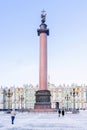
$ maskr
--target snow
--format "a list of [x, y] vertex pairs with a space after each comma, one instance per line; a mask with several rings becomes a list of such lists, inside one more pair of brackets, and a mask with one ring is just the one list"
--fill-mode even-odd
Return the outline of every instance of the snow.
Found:
[[20, 113], [17, 112], [13, 126], [11, 123], [11, 115], [3, 112], [0, 112], [0, 130], [87, 130], [87, 111], [85, 110], [83, 111], [79, 111], [81, 112], [77, 114], [67, 113], [66, 113], [64, 117], [60, 116], [61, 117], [58, 117], [58, 113], [54, 112], [56, 113], [30, 113], [26, 112]]

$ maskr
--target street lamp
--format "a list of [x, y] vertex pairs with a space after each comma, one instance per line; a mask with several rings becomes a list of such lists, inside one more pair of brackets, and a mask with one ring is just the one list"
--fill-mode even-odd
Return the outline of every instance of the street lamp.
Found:
[[6, 108], [6, 91], [7, 90], [3, 89], [3, 109], [5, 112]]
[[22, 94], [21, 96], [21, 109], [23, 112], [23, 102], [24, 98]]
[[5, 93], [8, 98], [8, 109], [7, 113], [10, 113], [10, 98], [11, 98], [13, 94], [14, 93], [10, 91], [10, 90], [9, 88], [7, 92], [5, 92]]
[[71, 112], [76, 113], [75, 100], [75, 98], [78, 94], [79, 93], [75, 91], [75, 88], [73, 88], [73, 92], [69, 93], [73, 96], [73, 111]]
[[65, 98], [67, 102], [67, 112], [68, 110], [68, 102], [70, 98], [68, 94], [67, 94]]

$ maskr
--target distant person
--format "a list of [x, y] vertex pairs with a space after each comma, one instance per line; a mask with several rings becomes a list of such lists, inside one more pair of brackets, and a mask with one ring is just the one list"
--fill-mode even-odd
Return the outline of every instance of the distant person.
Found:
[[58, 111], [59, 115], [60, 118], [61, 111], [60, 108]]
[[66, 115], [65, 114], [64, 108], [62, 111], [62, 116]]
[[14, 124], [14, 122], [16, 114], [15, 109], [13, 109], [11, 113], [11, 123]]

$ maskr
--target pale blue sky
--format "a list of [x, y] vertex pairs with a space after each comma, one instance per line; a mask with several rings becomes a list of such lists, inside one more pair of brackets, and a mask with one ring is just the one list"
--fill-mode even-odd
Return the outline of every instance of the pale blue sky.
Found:
[[47, 12], [46, 23], [47, 24], [50, 31], [50, 36], [48, 36], [48, 79], [52, 83], [56, 84], [56, 85], [65, 83], [66, 84], [70, 84], [74, 83], [81, 84], [87, 84], [87, 0], [43, 0], [45, 1], [39, 0], [0, 0], [0, 86], [22, 85], [28, 83], [32, 83], [33, 85], [37, 85], [39, 81], [39, 38], [37, 35], [37, 27], [38, 29], [41, 22], [40, 14], [41, 16], [41, 12], [43, 9]]

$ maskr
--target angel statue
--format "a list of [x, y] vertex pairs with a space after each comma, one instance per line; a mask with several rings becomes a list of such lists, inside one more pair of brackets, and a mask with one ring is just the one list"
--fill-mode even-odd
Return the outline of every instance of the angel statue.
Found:
[[43, 9], [41, 16], [41, 22], [44, 23], [45, 23], [46, 17], [45, 11]]

